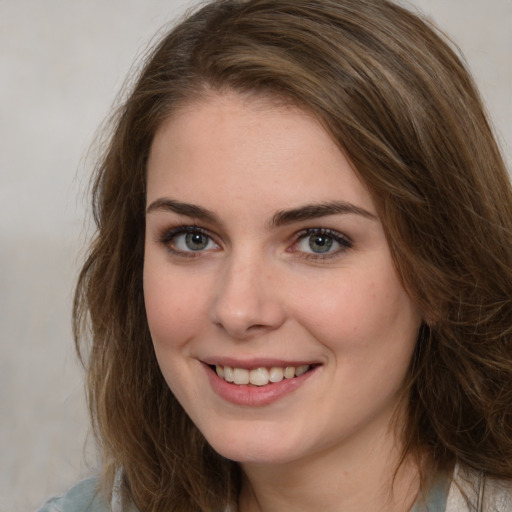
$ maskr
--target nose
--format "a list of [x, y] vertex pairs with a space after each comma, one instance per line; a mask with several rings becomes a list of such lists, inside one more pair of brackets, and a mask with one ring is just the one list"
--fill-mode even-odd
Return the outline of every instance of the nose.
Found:
[[261, 258], [232, 255], [225, 264], [218, 278], [215, 293], [211, 305], [211, 318], [212, 322], [234, 339], [242, 340], [247, 339], [257, 334], [263, 334], [278, 329], [284, 322], [286, 317], [284, 305], [280, 297], [280, 284], [276, 277], [277, 272], [271, 272], [270, 265], [265, 263]]

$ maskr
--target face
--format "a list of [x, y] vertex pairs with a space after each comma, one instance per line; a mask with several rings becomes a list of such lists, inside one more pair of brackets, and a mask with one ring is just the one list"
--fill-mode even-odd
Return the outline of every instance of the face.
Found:
[[397, 277], [383, 229], [370, 194], [330, 136], [312, 116], [295, 108], [272, 105], [269, 101], [226, 94], [215, 95], [179, 110], [160, 127], [152, 145], [148, 167], [144, 292], [148, 321], [158, 362], [169, 387], [213, 448], [226, 457], [243, 463], [270, 464], [305, 461], [322, 453], [351, 450], [388, 431], [391, 417], [397, 406], [417, 336], [420, 316]]

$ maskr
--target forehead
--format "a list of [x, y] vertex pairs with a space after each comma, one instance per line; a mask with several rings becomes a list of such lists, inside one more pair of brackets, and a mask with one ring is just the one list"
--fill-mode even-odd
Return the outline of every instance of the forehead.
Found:
[[213, 94], [180, 107], [161, 125], [154, 138], [148, 163], [148, 200], [162, 194], [185, 195], [188, 201], [203, 193], [207, 197], [215, 193], [247, 195], [247, 200], [257, 197], [259, 201], [270, 198], [284, 202], [283, 207], [294, 207], [294, 202], [340, 200], [356, 202], [362, 207], [373, 210], [373, 204], [365, 187], [358, 177], [351, 163], [331, 136], [311, 113], [290, 104], [278, 103], [271, 98], [251, 97], [231, 93], [227, 94]]

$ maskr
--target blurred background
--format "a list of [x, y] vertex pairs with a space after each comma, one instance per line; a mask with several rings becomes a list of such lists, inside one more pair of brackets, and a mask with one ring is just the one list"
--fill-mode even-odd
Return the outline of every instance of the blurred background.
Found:
[[[93, 141], [135, 59], [145, 51], [157, 32], [196, 2], [188, 0], [0, 0], [0, 512], [33, 511], [49, 496], [63, 492], [67, 487], [95, 470], [96, 461], [83, 394], [83, 378], [71, 338], [70, 315], [74, 282], [83, 253], [83, 244], [91, 224], [88, 218], [87, 185], [94, 158]], [[512, 158], [512, 0], [411, 0], [402, 3], [431, 17], [462, 50], [482, 92], [510, 170]]]

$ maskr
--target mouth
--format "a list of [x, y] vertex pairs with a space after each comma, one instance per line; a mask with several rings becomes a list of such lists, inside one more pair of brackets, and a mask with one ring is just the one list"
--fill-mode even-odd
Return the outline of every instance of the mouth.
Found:
[[299, 390], [316, 374], [321, 370], [322, 363], [301, 361], [293, 362], [260, 359], [249, 362], [243, 362], [227, 359], [222, 360], [203, 362], [212, 390], [224, 400], [237, 406], [252, 407], [258, 407], [267, 406]]
[[240, 385], [246, 385], [260, 387], [279, 383], [285, 380], [290, 380], [298, 378], [311, 371], [318, 365], [312, 364], [305, 364], [297, 366], [283, 366], [261, 367], [251, 369], [217, 365], [208, 365], [210, 369], [216, 373], [218, 377], [231, 384]]

